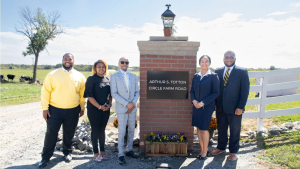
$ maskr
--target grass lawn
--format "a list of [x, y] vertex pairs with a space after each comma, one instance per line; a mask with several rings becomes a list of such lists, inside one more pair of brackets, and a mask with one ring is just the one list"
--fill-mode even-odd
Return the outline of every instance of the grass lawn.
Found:
[[258, 138], [258, 140], [262, 139], [262, 146], [265, 150], [262, 156], [257, 157], [263, 159], [270, 162], [284, 165], [288, 166], [290, 168], [300, 168], [300, 131], [296, 131], [292, 133], [282, 134], [278, 136], [270, 136], [263, 138]]
[[[27, 82], [19, 82], [20, 75], [21, 76], [28, 76], [32, 77], [32, 74], [33, 70], [25, 69], [1, 69], [1, 74], [5, 76], [5, 79], [7, 79], [6, 75], [9, 74], [15, 75], [15, 77], [13, 81], [5, 82], [1, 82], [0, 85], [0, 100], [1, 98], [0, 106], [9, 105], [14, 105], [27, 103], [40, 101], [41, 87], [43, 86], [34, 84], [30, 84]], [[43, 81], [46, 76], [51, 70], [39, 70], [38, 68], [37, 73], [37, 78], [40, 82], [44, 82]], [[86, 78], [91, 75], [91, 72], [81, 72]], [[131, 72], [137, 75], [139, 75], [139, 72]]]

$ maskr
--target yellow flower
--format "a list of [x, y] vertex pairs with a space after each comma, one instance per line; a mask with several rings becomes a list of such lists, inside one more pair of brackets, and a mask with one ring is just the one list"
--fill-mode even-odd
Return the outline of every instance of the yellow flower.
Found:
[[180, 135], [179, 131], [178, 133], [175, 134]]
[[148, 137], [146, 136], [148, 135], [144, 134], [144, 138]]
[[164, 135], [162, 136], [165, 141], [167, 136], [165, 135]]
[[152, 132], [149, 134], [152, 136], [155, 134]]
[[183, 134], [180, 138], [181, 143], [183, 140]]

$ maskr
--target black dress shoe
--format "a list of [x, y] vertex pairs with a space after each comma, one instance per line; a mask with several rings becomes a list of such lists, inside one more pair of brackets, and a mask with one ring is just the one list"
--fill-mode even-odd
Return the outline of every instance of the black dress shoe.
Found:
[[207, 158], [207, 156], [203, 157], [201, 156], [200, 155], [199, 160], [206, 160]]
[[39, 162], [39, 168], [45, 168], [43, 167], [47, 166], [47, 162], [49, 161], [45, 160], [41, 160], [43, 161]]
[[122, 157], [119, 157], [119, 164], [123, 166], [127, 164], [126, 163], [124, 156], [120, 156]]
[[128, 151], [130, 152], [126, 152], [126, 156], [132, 157], [135, 158], [139, 158], [139, 155], [138, 154], [133, 152], [134, 151]]
[[[199, 154], [196, 156], [194, 157], [198, 158], [202, 156]], [[208, 150], [206, 156], [207, 157], [208, 156], [210, 152]]]

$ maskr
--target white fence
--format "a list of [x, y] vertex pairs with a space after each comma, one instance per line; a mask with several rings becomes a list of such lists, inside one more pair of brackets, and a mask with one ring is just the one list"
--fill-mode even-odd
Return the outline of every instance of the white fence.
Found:
[[258, 105], [258, 112], [245, 112], [242, 118], [257, 118], [257, 131], [262, 131], [263, 118], [275, 116], [289, 115], [294, 114], [300, 114], [300, 108], [296, 108], [277, 110], [269, 111], [265, 111], [267, 104], [271, 104], [283, 102], [295, 101], [300, 100], [300, 94], [287, 95], [283, 96], [271, 97], [267, 97], [267, 91], [271, 91], [285, 89], [295, 88], [300, 87], [300, 81], [295, 81], [287, 82], [272, 84], [268, 84], [268, 78], [300, 74], [300, 68], [294, 68], [290, 69], [258, 72], [249, 72], [249, 78], [260, 78], [261, 85], [250, 85], [250, 92], [259, 92], [259, 98], [253, 99], [248, 99], [247, 105]]

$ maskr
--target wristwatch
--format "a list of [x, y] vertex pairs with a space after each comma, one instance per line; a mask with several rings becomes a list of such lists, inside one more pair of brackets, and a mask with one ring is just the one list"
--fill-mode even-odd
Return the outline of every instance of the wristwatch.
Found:
[[103, 106], [99, 105], [101, 106], [97, 109], [101, 110], [101, 107]]

